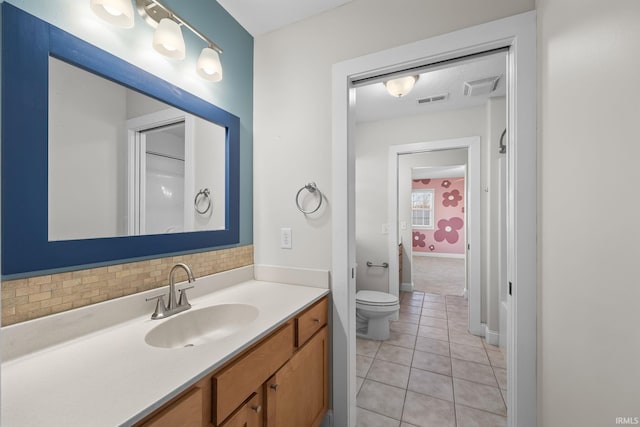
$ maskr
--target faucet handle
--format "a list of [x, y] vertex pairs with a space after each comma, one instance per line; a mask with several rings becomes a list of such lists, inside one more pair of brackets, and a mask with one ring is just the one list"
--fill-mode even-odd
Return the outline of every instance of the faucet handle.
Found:
[[153, 319], [160, 319], [165, 317], [166, 305], [165, 307], [164, 298], [165, 294], [161, 294], [153, 297], [147, 298], [144, 300], [149, 301], [156, 299], [157, 301], [155, 309], [155, 310], [151, 317]]
[[180, 307], [191, 307], [190, 303], [188, 301], [187, 297], [186, 290], [189, 289], [193, 288], [195, 286], [188, 286], [190, 287], [186, 287], [179, 290], [180, 294], [178, 305]]

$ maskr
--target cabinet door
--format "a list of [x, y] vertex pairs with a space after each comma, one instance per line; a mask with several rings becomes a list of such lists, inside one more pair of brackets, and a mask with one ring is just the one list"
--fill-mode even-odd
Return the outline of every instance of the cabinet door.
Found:
[[279, 370], [265, 384], [267, 420], [267, 427], [307, 427], [316, 426], [320, 424], [328, 408], [328, 329], [324, 327], [310, 340]]

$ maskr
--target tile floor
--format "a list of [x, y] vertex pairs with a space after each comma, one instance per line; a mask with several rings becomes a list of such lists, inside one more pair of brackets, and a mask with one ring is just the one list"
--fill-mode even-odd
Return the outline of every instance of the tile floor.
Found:
[[504, 356], [499, 348], [488, 344], [482, 339], [467, 333], [467, 301], [462, 297], [431, 294], [417, 291], [412, 293], [401, 292], [401, 306], [399, 320], [391, 323], [391, 337], [385, 342], [357, 339], [357, 426], [368, 427], [386, 426], [405, 427], [501, 427], [506, 426], [506, 368]]

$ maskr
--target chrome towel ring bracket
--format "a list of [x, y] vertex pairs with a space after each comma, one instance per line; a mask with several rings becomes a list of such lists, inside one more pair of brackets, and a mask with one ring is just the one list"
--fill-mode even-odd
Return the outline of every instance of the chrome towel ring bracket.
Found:
[[[323, 200], [323, 194], [318, 188], [315, 182], [310, 182], [304, 186], [297, 192], [295, 200], [298, 210], [305, 214], [309, 214], [314, 213], [319, 210], [322, 204]], [[306, 190], [313, 195], [317, 194], [318, 198], [318, 202], [317, 206], [313, 209], [307, 210], [303, 209], [300, 202], [300, 196], [303, 190]]]
[[378, 267], [385, 268], [385, 269], [389, 267], [389, 264], [386, 262], [381, 263], [383, 264], [374, 264], [370, 261], [367, 261], [366, 263], [367, 267]]
[[[212, 204], [210, 195], [210, 191], [207, 187], [203, 189], [199, 190], [194, 199], [194, 207], [197, 213], [204, 215], [211, 209], [211, 204]], [[206, 207], [200, 209], [200, 205], [206, 200]]]

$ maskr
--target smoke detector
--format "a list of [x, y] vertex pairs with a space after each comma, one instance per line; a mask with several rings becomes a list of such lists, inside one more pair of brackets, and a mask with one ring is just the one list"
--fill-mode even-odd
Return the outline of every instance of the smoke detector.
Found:
[[417, 100], [418, 104], [425, 104], [437, 102], [445, 101], [449, 98], [449, 93], [443, 93], [445, 94], [433, 95], [428, 97], [422, 98]]
[[472, 81], [464, 82], [464, 96], [477, 96], [490, 94], [491, 92], [495, 91], [498, 85], [499, 81], [502, 76], [495, 76], [486, 78]]

